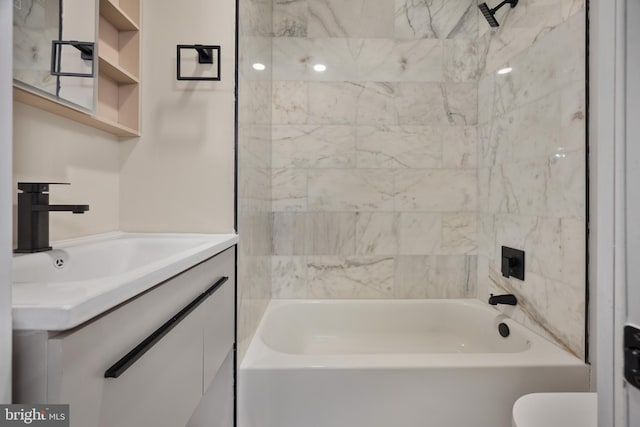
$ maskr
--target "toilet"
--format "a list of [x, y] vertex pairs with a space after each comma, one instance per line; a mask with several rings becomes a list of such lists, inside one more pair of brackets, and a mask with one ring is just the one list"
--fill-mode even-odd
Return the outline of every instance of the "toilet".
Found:
[[523, 396], [516, 401], [513, 407], [513, 427], [597, 427], [597, 393], [535, 393]]

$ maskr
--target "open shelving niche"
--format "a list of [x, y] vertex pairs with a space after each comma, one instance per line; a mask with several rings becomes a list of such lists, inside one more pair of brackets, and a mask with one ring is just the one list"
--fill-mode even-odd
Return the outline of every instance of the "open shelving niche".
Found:
[[140, 0], [99, 0], [97, 89], [96, 110], [93, 114], [20, 87], [14, 87], [14, 96], [16, 100], [51, 112], [122, 137], [135, 137], [140, 136]]

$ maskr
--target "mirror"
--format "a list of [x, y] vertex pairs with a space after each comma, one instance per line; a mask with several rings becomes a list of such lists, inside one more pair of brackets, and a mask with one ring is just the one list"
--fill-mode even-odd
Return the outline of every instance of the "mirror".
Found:
[[14, 85], [66, 104], [91, 112], [95, 111], [96, 74], [97, 70], [96, 27], [97, 13], [96, 2], [88, 0], [13, 0], [14, 8], [13, 30], [14, 40]]

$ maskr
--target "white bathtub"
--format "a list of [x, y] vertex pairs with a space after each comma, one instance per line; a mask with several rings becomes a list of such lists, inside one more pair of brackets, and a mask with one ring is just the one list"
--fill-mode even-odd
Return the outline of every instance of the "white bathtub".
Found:
[[[522, 395], [535, 392], [588, 391], [589, 368], [582, 361], [476, 300], [272, 300], [239, 369], [239, 427], [510, 427], [513, 402]], [[500, 322], [507, 323], [511, 333], [507, 338], [500, 337], [497, 328]]]

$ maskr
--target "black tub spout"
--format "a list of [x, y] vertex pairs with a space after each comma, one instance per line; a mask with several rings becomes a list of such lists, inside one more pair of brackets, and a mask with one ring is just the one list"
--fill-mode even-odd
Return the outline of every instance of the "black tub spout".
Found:
[[517, 303], [517, 298], [512, 294], [497, 295], [491, 294], [489, 299], [488, 302], [490, 305], [496, 305], [500, 304], [509, 305], [515, 306]]

